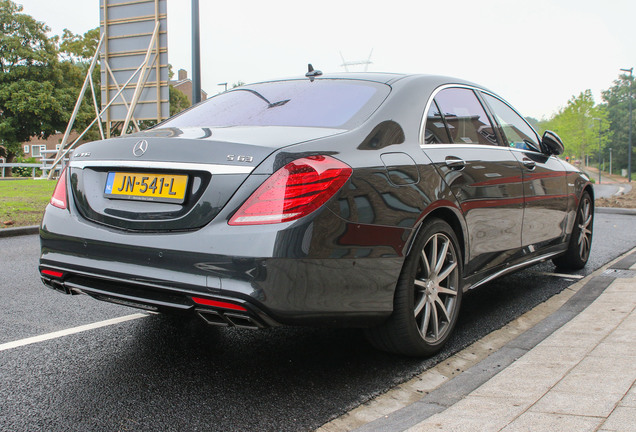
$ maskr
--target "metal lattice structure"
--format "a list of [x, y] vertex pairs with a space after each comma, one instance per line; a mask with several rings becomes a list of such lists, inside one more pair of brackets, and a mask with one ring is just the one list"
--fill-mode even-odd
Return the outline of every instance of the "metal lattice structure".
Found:
[[[90, 128], [97, 122], [102, 139], [111, 136], [112, 122], [122, 122], [121, 133], [125, 134], [131, 123], [136, 131], [139, 131], [138, 120], [155, 120], [159, 122], [169, 117], [168, 61], [167, 40], [167, 0], [100, 0], [100, 39], [60, 147], [50, 167], [46, 167], [51, 178], [57, 167], [64, 158], [79, 142]], [[85, 94], [90, 86], [96, 117], [72, 144], [67, 142]], [[98, 106], [92, 74], [99, 58], [101, 67], [101, 112]], [[103, 121], [106, 126], [106, 131], [102, 128]]]

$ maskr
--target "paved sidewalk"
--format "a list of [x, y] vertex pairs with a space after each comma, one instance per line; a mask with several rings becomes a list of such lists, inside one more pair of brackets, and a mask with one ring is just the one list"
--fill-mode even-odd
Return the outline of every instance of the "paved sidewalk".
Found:
[[[528, 431], [636, 431], [636, 249], [610, 264], [504, 328], [490, 335], [441, 364], [382, 396], [321, 427], [320, 432], [354, 430], [359, 432], [382, 431], [503, 431], [507, 432]], [[447, 365], [457, 370], [457, 374], [449, 373]]]
[[408, 430], [413, 431], [579, 431], [636, 431], [636, 276], [628, 279], [616, 279], [589, 307], [526, 354], [456, 404], [442, 412], [432, 416]]

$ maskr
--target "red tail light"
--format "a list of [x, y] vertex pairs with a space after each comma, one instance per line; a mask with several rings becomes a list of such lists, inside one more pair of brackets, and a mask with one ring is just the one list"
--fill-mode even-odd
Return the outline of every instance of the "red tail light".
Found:
[[66, 176], [66, 169], [65, 167], [59, 178], [50, 201], [50, 204], [61, 209], [67, 209], [67, 199]]
[[277, 171], [254, 192], [229, 221], [229, 225], [247, 225], [279, 223], [295, 220], [307, 215], [317, 209], [333, 196], [346, 182], [351, 175], [353, 169], [344, 163], [329, 156], [311, 156], [295, 160]]

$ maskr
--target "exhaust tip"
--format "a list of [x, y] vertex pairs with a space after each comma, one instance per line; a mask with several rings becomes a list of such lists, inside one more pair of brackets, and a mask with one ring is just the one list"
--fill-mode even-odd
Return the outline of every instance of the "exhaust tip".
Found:
[[266, 327], [250, 316], [232, 313], [226, 313], [209, 310], [196, 310], [197, 314], [208, 324], [223, 327], [233, 327], [251, 329], [260, 329]]
[[224, 319], [222, 315], [214, 311], [206, 310], [197, 310], [197, 314], [208, 324], [216, 326], [226, 327], [230, 326], [230, 323]]

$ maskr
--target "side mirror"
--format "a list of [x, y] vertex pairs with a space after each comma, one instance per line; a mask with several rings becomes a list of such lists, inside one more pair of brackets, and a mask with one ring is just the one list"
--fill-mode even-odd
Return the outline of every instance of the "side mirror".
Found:
[[564, 146], [562, 141], [556, 133], [552, 131], [546, 130], [543, 135], [541, 142], [542, 145], [547, 151], [550, 155], [558, 155], [564, 153]]

